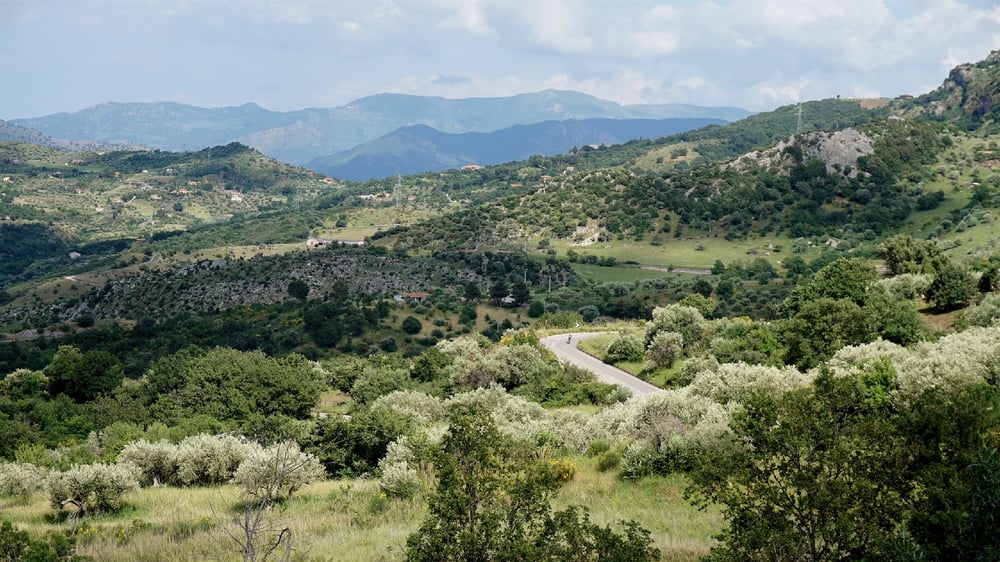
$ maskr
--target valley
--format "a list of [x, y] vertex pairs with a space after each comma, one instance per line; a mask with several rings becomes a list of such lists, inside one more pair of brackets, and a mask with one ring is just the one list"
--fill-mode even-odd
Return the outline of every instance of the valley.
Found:
[[[0, 541], [100, 560], [238, 560], [278, 545], [300, 560], [430, 560], [436, 552], [460, 559], [477, 548], [516, 560], [766, 560], [779, 547], [790, 559], [981, 560], [1000, 550], [992, 525], [998, 495], [1000, 399], [1000, 237], [999, 106], [1000, 53], [959, 67], [932, 93], [893, 99], [825, 99], [796, 104], [685, 131], [471, 167], [458, 166], [356, 181], [307, 170], [280, 129], [301, 130], [302, 122], [252, 105], [210, 114], [181, 105], [158, 106], [166, 121], [192, 115], [228, 120], [188, 135], [150, 118], [144, 138], [109, 119], [74, 150], [30, 142], [76, 130], [78, 115], [16, 122], [42, 131], [0, 144], [0, 502], [4, 512]], [[355, 112], [380, 116], [387, 134], [402, 120], [430, 119], [458, 134], [477, 127], [503, 128], [522, 99], [461, 102], [378, 95], [356, 102]], [[569, 336], [593, 359], [616, 366], [661, 390], [637, 395], [556, 357]], [[668, 108], [619, 106], [551, 91], [528, 97], [576, 101], [574, 114], [611, 112], [623, 119]], [[166, 149], [181, 143], [220, 143], [190, 152], [125, 148], [109, 143], [148, 143], [157, 134]], [[302, 110], [306, 114], [354, 130], [343, 110]], [[267, 150], [242, 143], [250, 138], [273, 142]], [[453, 112], [450, 123], [434, 111], [444, 104]]]

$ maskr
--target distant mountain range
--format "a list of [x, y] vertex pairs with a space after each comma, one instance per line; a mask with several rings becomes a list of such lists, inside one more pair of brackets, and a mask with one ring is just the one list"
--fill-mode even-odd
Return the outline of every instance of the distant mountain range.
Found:
[[725, 120], [705, 118], [637, 119], [597, 119], [549, 121], [527, 125], [517, 125], [489, 133], [445, 133], [424, 125], [404, 127], [380, 138], [340, 153], [306, 162], [306, 167], [330, 176], [359, 181], [399, 174], [410, 174], [455, 168], [470, 164], [488, 165], [526, 159], [533, 155], [551, 155], [567, 152], [574, 147], [620, 144], [635, 139], [652, 139], [683, 132], [713, 124], [726, 124]]
[[139, 148], [133, 143], [113, 146], [105, 143], [87, 140], [71, 140], [54, 138], [35, 129], [0, 120], [0, 142], [23, 142], [69, 150], [104, 149], [132, 149]]
[[204, 108], [168, 102], [150, 103], [105, 103], [73, 113], [62, 113], [36, 118], [10, 120], [10, 124], [31, 128], [56, 139], [83, 140], [112, 144], [129, 144], [174, 151], [193, 150], [237, 141], [249, 145], [274, 158], [296, 164], [304, 164], [319, 158], [354, 148], [404, 127], [422, 125], [447, 133], [491, 132], [511, 127], [555, 120], [704, 118], [732, 121], [744, 118], [751, 113], [736, 107], [703, 107], [680, 104], [646, 105], [622, 105], [577, 92], [548, 90], [506, 97], [455, 99], [394, 94], [381, 94], [363, 98], [338, 108], [314, 108], [288, 112], [271, 111], [252, 104], [220, 108]]

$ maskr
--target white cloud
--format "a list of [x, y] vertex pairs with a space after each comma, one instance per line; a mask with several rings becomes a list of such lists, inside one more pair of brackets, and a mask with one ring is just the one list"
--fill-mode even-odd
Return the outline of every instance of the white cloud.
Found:
[[[549, 88], [575, 89], [624, 103], [684, 102], [711, 105], [738, 105], [759, 111], [800, 100], [837, 95], [919, 93], [939, 85], [954, 64], [979, 60], [1000, 46], [1000, 6], [989, 0], [712, 0], [700, 2], [573, 0], [40, 0], [0, 0], [0, 75], [11, 76], [21, 86], [0, 92], [0, 106], [9, 118], [71, 110], [102, 101], [181, 99], [204, 105], [259, 101], [277, 109], [339, 105], [382, 90], [453, 97], [506, 95]], [[57, 66], [74, 88], [55, 88], [46, 70]]]
[[632, 44], [635, 49], [636, 54], [640, 54], [646, 56], [662, 56], [671, 54], [677, 50], [679, 43], [678, 38], [674, 35], [666, 32], [650, 31], [636, 32], [631, 34]]

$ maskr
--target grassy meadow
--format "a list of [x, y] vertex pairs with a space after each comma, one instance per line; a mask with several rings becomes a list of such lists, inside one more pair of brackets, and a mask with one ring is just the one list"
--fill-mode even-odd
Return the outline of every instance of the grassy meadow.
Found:
[[[126, 496], [126, 507], [117, 514], [61, 521], [43, 496], [36, 496], [28, 505], [2, 504], [5, 517], [32, 534], [69, 530], [77, 536], [79, 553], [104, 562], [150, 562], [154, 561], [191, 562], [205, 560], [239, 560], [236, 544], [226, 534], [239, 530], [234, 521], [239, 512], [238, 490], [232, 485], [217, 487], [173, 488], [147, 488]], [[424, 495], [410, 500], [386, 498], [375, 480], [330, 480], [309, 485], [266, 516], [268, 528], [291, 530], [293, 545], [301, 560], [351, 562], [404, 560], [405, 540], [427, 515]], [[698, 510], [683, 498], [686, 482], [683, 476], [651, 476], [635, 482], [619, 480], [614, 471], [598, 472], [595, 459], [577, 455], [569, 458], [577, 467], [576, 477], [562, 488], [552, 504], [556, 510], [574, 504], [588, 508], [592, 522], [616, 527], [619, 521], [633, 519], [648, 530], [664, 561], [691, 561], [707, 553], [714, 543], [712, 537], [723, 527], [718, 509]]]

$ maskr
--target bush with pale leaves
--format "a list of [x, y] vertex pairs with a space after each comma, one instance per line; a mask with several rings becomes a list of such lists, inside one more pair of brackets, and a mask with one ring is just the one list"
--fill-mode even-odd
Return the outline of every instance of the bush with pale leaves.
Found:
[[406, 462], [391, 462], [380, 466], [380, 472], [379, 485], [382, 491], [389, 497], [410, 498], [416, 495], [422, 489], [423, 483], [418, 472]]
[[907, 404], [911, 399], [928, 390], [958, 390], [970, 384], [1000, 381], [1000, 325], [984, 328], [979, 327], [946, 336], [935, 342], [922, 342], [911, 348], [905, 348], [888, 342], [878, 341], [863, 345], [842, 348], [829, 360], [829, 367], [834, 376], [847, 376], [867, 369], [876, 361], [882, 359], [890, 360], [897, 374], [898, 389], [894, 393], [894, 399], [901, 405]]
[[683, 346], [686, 351], [699, 343], [705, 334], [708, 324], [701, 313], [695, 308], [677, 304], [672, 304], [667, 306], [654, 308], [651, 321], [647, 322], [645, 330], [645, 341], [647, 348], [658, 332], [677, 332], [683, 336]]
[[225, 483], [231, 479], [242, 462], [252, 454], [260, 449], [260, 445], [229, 435], [212, 436], [200, 434], [186, 438], [178, 444], [177, 459], [178, 468], [177, 479], [183, 485], [205, 485]]
[[537, 348], [529, 345], [522, 344], [500, 346], [481, 356], [472, 358], [464, 356], [455, 359], [450, 367], [452, 382], [473, 387], [482, 387], [498, 384], [506, 388], [512, 388], [524, 384], [535, 375], [548, 367], [544, 358]]
[[115, 511], [122, 507], [125, 494], [139, 489], [139, 469], [132, 465], [120, 464], [92, 464], [75, 466], [67, 471], [50, 473], [46, 481], [50, 501], [53, 508], [58, 509], [69, 503], [76, 505], [81, 511], [83, 515]]
[[648, 346], [645, 354], [646, 358], [658, 368], [670, 368], [678, 358], [682, 355], [684, 347], [684, 338], [680, 333], [671, 331], [659, 331], [653, 337]]
[[295, 442], [281, 442], [265, 448], [257, 447], [240, 463], [233, 477], [233, 482], [242, 488], [248, 496], [259, 499], [266, 503], [271, 503], [289, 498], [293, 493], [307, 484], [323, 479], [325, 472], [316, 457], [301, 450]]
[[982, 327], [986, 327], [1000, 325], [1000, 294], [996, 293], [991, 293], [984, 298], [979, 304], [969, 307], [962, 312], [961, 321], [965, 326]]
[[372, 411], [384, 409], [412, 417], [416, 422], [423, 425], [442, 420], [444, 416], [444, 404], [442, 400], [422, 392], [409, 390], [398, 390], [382, 396], [375, 400], [370, 407]]
[[7, 497], [16, 499], [20, 503], [28, 503], [34, 495], [43, 489], [46, 475], [46, 471], [42, 468], [29, 463], [0, 463], [0, 497]]
[[117, 462], [131, 464], [140, 470], [142, 485], [161, 485], [176, 482], [179, 468], [179, 447], [165, 440], [154, 443], [150, 443], [143, 438], [126, 445], [119, 453], [117, 457]]
[[781, 368], [761, 365], [750, 365], [742, 363], [726, 363], [713, 370], [705, 370], [699, 373], [687, 388], [693, 394], [706, 397], [720, 404], [732, 402], [744, 402], [754, 391], [765, 390], [774, 396], [811, 384], [813, 375], [803, 373], [791, 366]]
[[885, 278], [878, 281], [896, 300], [914, 300], [925, 295], [933, 280], [930, 275], [922, 274], [902, 274]]

